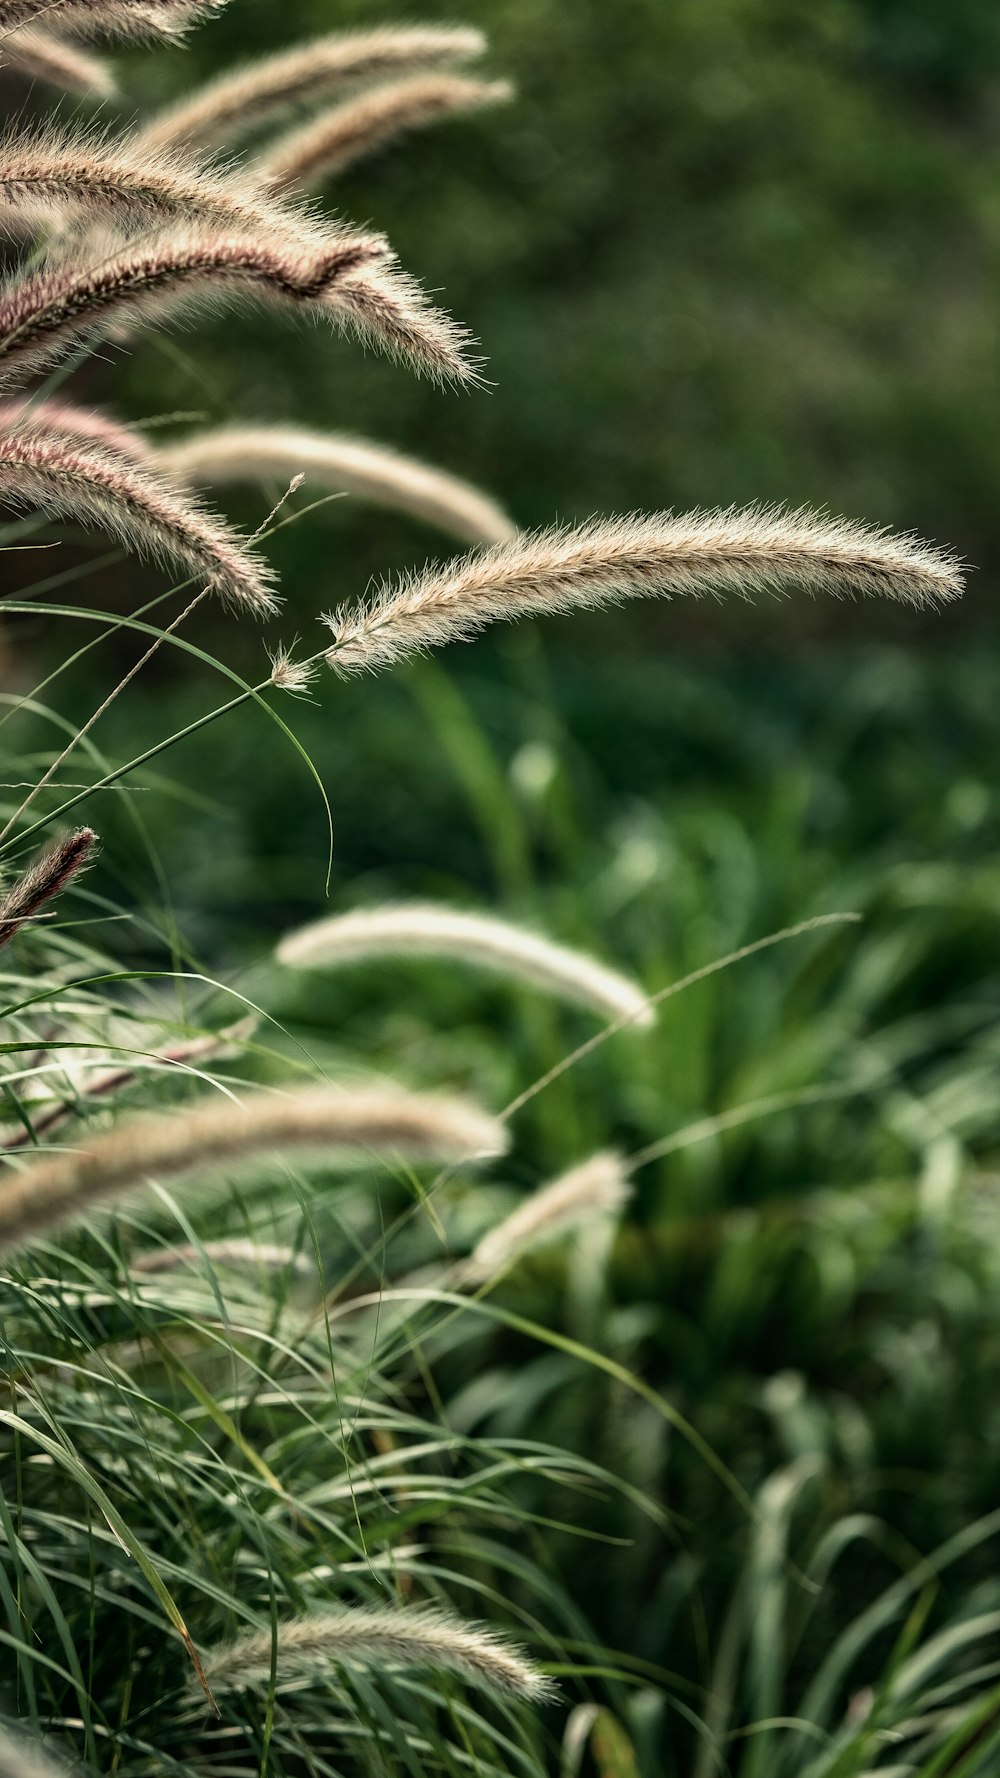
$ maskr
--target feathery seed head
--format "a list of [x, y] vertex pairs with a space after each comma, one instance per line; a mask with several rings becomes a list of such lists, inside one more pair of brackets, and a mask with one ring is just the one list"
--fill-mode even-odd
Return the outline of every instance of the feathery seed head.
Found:
[[599, 1217], [616, 1217], [630, 1200], [631, 1188], [625, 1161], [618, 1153], [600, 1152], [527, 1198], [506, 1218], [480, 1240], [462, 1271], [470, 1282], [484, 1282], [496, 1277], [531, 1249], [557, 1239]]
[[131, 1257], [129, 1261], [129, 1271], [134, 1274], [155, 1274], [189, 1268], [197, 1269], [206, 1257], [213, 1267], [222, 1266], [237, 1269], [262, 1269], [268, 1271], [292, 1271], [300, 1275], [311, 1275], [314, 1269], [308, 1257], [287, 1246], [244, 1239], [221, 1239], [202, 1243], [200, 1247], [189, 1244], [156, 1248]]
[[[421, 1608], [375, 1610], [358, 1608], [296, 1619], [277, 1626], [277, 1684], [306, 1665], [332, 1661], [344, 1666], [427, 1667], [441, 1669], [488, 1690], [541, 1703], [555, 1694], [553, 1684], [525, 1659], [523, 1652], [490, 1629], [457, 1620], [435, 1609]], [[257, 1683], [271, 1674], [272, 1640], [269, 1632], [250, 1632], [227, 1647], [208, 1652], [204, 1664], [209, 1685], [220, 1687]]]
[[140, 133], [140, 140], [151, 147], [232, 143], [263, 128], [284, 112], [320, 100], [353, 84], [407, 69], [438, 66], [468, 60], [482, 53], [486, 40], [477, 29], [439, 27], [383, 27], [368, 31], [340, 32], [306, 41], [285, 52], [266, 57], [211, 82], [153, 119]]
[[406, 132], [510, 100], [514, 89], [507, 81], [487, 81], [443, 72], [431, 71], [381, 85], [326, 112], [312, 122], [279, 138], [259, 164], [271, 187], [280, 190], [313, 185], [340, 173]]
[[353, 495], [377, 505], [408, 513], [467, 541], [493, 542], [515, 535], [514, 523], [489, 496], [455, 476], [365, 440], [348, 436], [323, 434], [292, 427], [234, 425], [199, 433], [156, 450], [158, 465], [169, 477], [186, 484], [220, 484], [247, 480], [273, 484], [298, 470], [306, 475], [310, 485]]
[[7, 34], [40, 19], [48, 26], [90, 37], [100, 36], [142, 40], [171, 40], [180, 37], [196, 22], [219, 10], [225, 0], [0, 0], [0, 33]]
[[30, 1163], [0, 1191], [0, 1250], [14, 1248], [156, 1178], [208, 1172], [256, 1156], [297, 1151], [319, 1156], [325, 1168], [353, 1155], [415, 1163], [466, 1163], [504, 1153], [507, 1142], [504, 1126], [469, 1101], [386, 1086], [343, 1091], [325, 1088], [249, 1096], [243, 1103], [214, 1098], [158, 1115], [138, 1116], [105, 1133], [88, 1137], [69, 1149]]
[[98, 844], [97, 835], [88, 827], [82, 827], [49, 847], [0, 897], [0, 947], [5, 946], [28, 920], [33, 918], [93, 861]]
[[277, 610], [271, 571], [222, 520], [210, 515], [144, 464], [98, 446], [84, 446], [57, 431], [35, 430], [29, 420], [0, 432], [0, 501], [15, 507], [36, 507], [53, 516], [67, 517], [86, 525], [97, 525], [115, 535], [125, 547], [180, 567], [186, 575], [201, 576], [230, 605], [264, 617]]
[[40, 398], [32, 396], [0, 401], [0, 432], [15, 428], [39, 434], [50, 434], [82, 446], [115, 453], [132, 461], [151, 464], [155, 469], [154, 455], [145, 438], [138, 430], [102, 411], [82, 408], [58, 398]]
[[90, 96], [104, 98], [114, 96], [117, 90], [114, 74], [107, 63], [51, 32], [38, 29], [21, 29], [4, 37], [0, 43], [0, 64], [11, 67], [24, 77]]
[[584, 953], [555, 944], [547, 938], [488, 915], [420, 903], [392, 905], [327, 918], [286, 936], [277, 947], [277, 960], [289, 967], [330, 969], [377, 958], [394, 957], [447, 958], [534, 986], [614, 1020], [625, 1019], [647, 1028], [656, 1017], [640, 987]]
[[313, 662], [295, 662], [286, 646], [279, 646], [270, 655], [272, 665], [271, 682], [276, 688], [293, 693], [305, 692], [314, 681], [319, 670]]
[[962, 566], [953, 556], [913, 538], [813, 512], [754, 507], [675, 516], [668, 514], [594, 520], [578, 527], [529, 534], [382, 588], [365, 604], [341, 609], [327, 620], [335, 638], [326, 660], [340, 674], [379, 670], [408, 655], [469, 637], [491, 622], [603, 606], [634, 597], [735, 592], [743, 597], [800, 586], [809, 593], [885, 596], [920, 607], [959, 596], [963, 587]]
[[264, 300], [313, 312], [440, 377], [474, 380], [476, 369], [463, 354], [465, 335], [450, 319], [427, 305], [420, 288], [392, 268], [390, 250], [382, 237], [332, 232], [322, 245], [303, 242], [298, 248], [245, 235], [218, 234], [201, 229], [163, 236], [149, 247], [128, 247], [89, 270], [55, 260], [40, 271], [15, 277], [0, 294], [0, 381], [9, 384], [63, 358], [77, 342], [124, 318], [158, 319], [191, 302], [219, 297]]
[[[0, 145], [0, 217], [28, 227], [56, 229], [74, 221], [91, 229], [103, 224], [118, 237], [176, 226], [211, 226], [227, 232], [246, 232], [293, 250], [309, 246], [319, 250], [344, 234], [300, 201], [286, 198], [264, 188], [257, 169], [212, 165], [178, 149], [155, 150], [138, 144], [134, 132], [109, 137], [102, 129], [43, 125], [8, 129]], [[79, 234], [63, 243], [63, 261], [79, 256], [85, 244]]]

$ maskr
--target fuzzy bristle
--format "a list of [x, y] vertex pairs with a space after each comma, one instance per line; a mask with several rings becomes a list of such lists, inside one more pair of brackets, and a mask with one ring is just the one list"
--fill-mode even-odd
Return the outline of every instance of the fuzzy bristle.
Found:
[[919, 607], [959, 597], [963, 586], [962, 565], [952, 556], [914, 538], [817, 513], [754, 506], [736, 510], [596, 519], [578, 527], [532, 533], [381, 588], [370, 601], [339, 610], [327, 620], [335, 638], [326, 659], [340, 674], [379, 670], [410, 654], [468, 638], [492, 622], [605, 606], [633, 597], [717, 594], [728, 590], [744, 597], [799, 587], [809, 593], [889, 597]]
[[272, 187], [282, 190], [312, 186], [340, 173], [405, 133], [510, 100], [514, 88], [506, 81], [487, 81], [436, 70], [381, 85], [329, 110], [310, 123], [279, 138], [259, 164]]
[[141, 131], [140, 141], [152, 147], [233, 143], [260, 130], [291, 109], [314, 104], [357, 83], [377, 79], [400, 71], [464, 62], [482, 53], [486, 42], [479, 30], [463, 27], [381, 27], [373, 30], [335, 33], [305, 41], [285, 52], [268, 56], [213, 81], [152, 119]]
[[29, 416], [21, 425], [0, 430], [0, 502], [18, 509], [37, 507], [49, 515], [98, 526], [114, 535], [125, 547], [203, 579], [230, 605], [258, 616], [270, 615], [277, 609], [271, 570], [230, 527], [141, 463], [95, 445], [82, 445], [56, 432], [33, 429]]
[[[305, 1666], [334, 1662], [344, 1666], [423, 1667], [447, 1671], [471, 1684], [538, 1703], [554, 1695], [552, 1683], [528, 1662], [521, 1651], [492, 1630], [459, 1621], [431, 1608], [373, 1609], [356, 1608], [279, 1623], [276, 1632], [277, 1677], [279, 1686]], [[210, 1685], [219, 1688], [254, 1684], [267, 1679], [272, 1667], [272, 1638], [270, 1632], [249, 1632], [231, 1645], [207, 1653], [204, 1670]]]

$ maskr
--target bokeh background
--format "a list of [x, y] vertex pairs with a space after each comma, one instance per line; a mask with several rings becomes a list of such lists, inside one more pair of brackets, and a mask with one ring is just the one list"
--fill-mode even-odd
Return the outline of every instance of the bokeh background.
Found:
[[[1000, 11], [989, 0], [478, 0], [493, 71], [517, 81], [514, 105], [408, 139], [337, 183], [328, 200], [386, 230], [404, 261], [484, 342], [493, 388], [456, 396], [319, 332], [232, 316], [140, 342], [83, 378], [130, 417], [270, 418], [368, 434], [482, 481], [528, 526], [623, 510], [768, 501], [815, 504], [938, 539], [975, 564], [964, 606], [924, 617], [894, 607], [674, 602], [505, 630], [373, 682], [319, 685], [316, 701], [281, 706], [330, 796], [335, 838], [328, 905], [326, 814], [314, 781], [285, 737], [257, 711], [204, 731], [94, 810], [116, 895], [142, 915], [111, 934], [120, 960], [160, 966], [165, 945], [257, 996], [330, 1063], [347, 1054], [419, 1081], [468, 1085], [500, 1105], [573, 1045], [579, 1029], [439, 972], [405, 984], [379, 973], [293, 987], [265, 973], [272, 944], [292, 921], [394, 895], [428, 895], [505, 910], [618, 961], [654, 989], [791, 920], [852, 908], [862, 925], [726, 972], [666, 1009], [654, 1047], [607, 1049], [526, 1111], [507, 1185], [522, 1190], [608, 1141], [631, 1151], [776, 1094], [785, 1109], [705, 1133], [642, 1170], [634, 1216], [599, 1283], [544, 1268], [524, 1282], [520, 1306], [608, 1351], [671, 1394], [804, 1563], [829, 1544], [847, 1552], [815, 1609], [791, 1588], [789, 1644], [776, 1667], [760, 1625], [780, 1623], [788, 1572], [771, 1567], [717, 1475], [633, 1403], [515, 1339], [457, 1358], [448, 1410], [461, 1430], [547, 1436], [599, 1454], [678, 1515], [676, 1560], [639, 1519], [613, 1554], [553, 1538], [545, 1556], [607, 1643], [677, 1674], [680, 1697], [725, 1696], [715, 1732], [794, 1710], [842, 1630], [897, 1578], [995, 1504], [1000, 1471], [997, 1177], [1000, 995], [997, 614], [1000, 352]], [[275, 632], [315, 648], [321, 611], [446, 547], [405, 520], [337, 501], [283, 529], [272, 543], [288, 606]], [[368, 0], [236, 0], [182, 52], [123, 57], [124, 112], [148, 110], [221, 66], [313, 32], [385, 18]], [[208, 667], [164, 650], [139, 699], [123, 700], [94, 737], [112, 761], [128, 757], [228, 695]], [[654, 1705], [628, 1719], [644, 1775], [715, 1771], [696, 1732]], [[933, 1602], [939, 1627], [1000, 1605], [990, 1548], [974, 1539]], [[202, 611], [198, 638], [251, 678], [264, 663], [258, 636]], [[69, 715], [86, 716], [96, 700], [93, 658], [61, 681]], [[766, 1778], [779, 1770], [773, 1737], [760, 1736], [726, 1768]], [[128, 610], [145, 571], [102, 569], [101, 601]], [[24, 619], [12, 634], [22, 663], [50, 645], [51, 625]], [[396, 20], [452, 20], [452, 4], [398, 0]], [[851, 1684], [876, 1681], [899, 1625], [889, 1625]], [[960, 1689], [980, 1650], [967, 1634], [947, 1670]], [[248, 493], [228, 508], [252, 530], [267, 504]], [[787, 1514], [772, 1483], [803, 1464]], [[624, 1529], [599, 1502], [588, 1521], [596, 1535]], [[119, 636], [100, 657], [108, 672], [132, 657]], [[882, 1529], [854, 1544], [855, 1513]]]

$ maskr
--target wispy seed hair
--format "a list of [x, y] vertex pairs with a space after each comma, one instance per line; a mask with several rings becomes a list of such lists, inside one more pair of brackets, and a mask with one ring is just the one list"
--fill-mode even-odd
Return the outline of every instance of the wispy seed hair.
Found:
[[288, 51], [263, 58], [215, 80], [152, 119], [140, 132], [140, 141], [156, 146], [232, 143], [260, 130], [290, 109], [316, 103], [354, 83], [376, 79], [402, 70], [467, 61], [482, 53], [486, 40], [478, 30], [462, 27], [383, 27], [368, 31], [339, 32], [305, 41]]
[[200, 1248], [190, 1244], [156, 1248], [129, 1258], [129, 1269], [131, 1273], [156, 1274], [187, 1268], [198, 1268], [205, 1257], [212, 1265], [241, 1269], [263, 1269], [267, 1271], [292, 1271], [301, 1275], [311, 1274], [314, 1268], [307, 1255], [285, 1245], [233, 1238], [203, 1242]]
[[201, 229], [165, 235], [149, 246], [127, 246], [90, 269], [55, 259], [40, 270], [14, 277], [0, 293], [0, 385], [15, 383], [65, 357], [74, 345], [116, 322], [137, 318], [157, 322], [194, 303], [216, 299], [269, 301], [320, 317], [435, 376], [460, 381], [474, 381], [478, 371], [466, 354], [466, 333], [441, 312], [429, 307], [419, 286], [394, 268], [385, 239], [342, 231], [323, 243], [294, 247], [248, 235], [218, 234]]
[[631, 1192], [626, 1163], [619, 1154], [609, 1151], [598, 1153], [525, 1199], [514, 1211], [480, 1240], [462, 1271], [471, 1282], [483, 1282], [498, 1276], [527, 1252], [602, 1217], [616, 1217], [629, 1201]]
[[[489, 1628], [462, 1622], [434, 1609], [370, 1609], [358, 1608], [296, 1619], [277, 1626], [277, 1682], [309, 1665], [331, 1661], [343, 1666], [426, 1667], [451, 1672], [467, 1682], [493, 1692], [539, 1703], [554, 1695], [553, 1684], [526, 1659], [522, 1651]], [[266, 1679], [271, 1672], [272, 1640], [269, 1632], [248, 1633], [232, 1644], [209, 1652], [204, 1658], [205, 1676], [212, 1687], [237, 1686]]]
[[314, 1153], [328, 1166], [342, 1156], [362, 1153], [384, 1160], [442, 1164], [472, 1161], [503, 1153], [507, 1140], [503, 1125], [467, 1100], [410, 1092], [396, 1086], [340, 1091], [328, 1088], [249, 1096], [243, 1103], [213, 1098], [158, 1115], [141, 1116], [40, 1161], [29, 1163], [0, 1189], [0, 1249], [13, 1248], [157, 1178], [207, 1171], [255, 1156], [299, 1150]]
[[6, 34], [41, 18], [46, 25], [93, 37], [172, 40], [180, 36], [196, 22], [218, 10], [225, 0], [0, 0], [0, 33]]
[[0, 401], [0, 432], [17, 427], [39, 434], [52, 435], [89, 449], [111, 452], [130, 460], [156, 467], [154, 454], [140, 430], [103, 411], [83, 408], [57, 397], [40, 399], [35, 395]]
[[12, 67], [25, 78], [42, 81], [66, 90], [103, 98], [111, 97], [118, 91], [114, 73], [105, 61], [52, 33], [34, 29], [22, 29], [0, 39], [0, 65]]
[[210, 166], [176, 149], [156, 151], [147, 146], [138, 147], [134, 133], [109, 136], [101, 129], [47, 125], [10, 128], [0, 142], [0, 216], [34, 228], [50, 226], [74, 213], [86, 223], [112, 227], [120, 234], [201, 221], [228, 231], [255, 231], [271, 242], [324, 244], [332, 229], [302, 205], [265, 191], [254, 171], [234, 166]]
[[489, 496], [460, 478], [366, 440], [345, 435], [323, 434], [292, 427], [234, 425], [199, 433], [156, 450], [157, 461], [166, 474], [182, 483], [219, 485], [240, 481], [271, 483], [301, 471], [310, 486], [350, 494], [377, 505], [401, 511], [466, 541], [493, 542], [514, 536], [517, 527]]
[[0, 502], [16, 508], [38, 507], [48, 515], [69, 518], [86, 526], [96, 525], [112, 534], [127, 548], [204, 579], [229, 605], [260, 617], [277, 610], [272, 571], [224, 521], [208, 513], [154, 471], [115, 452], [81, 445], [57, 432], [34, 431], [28, 419], [21, 426], [0, 431]]
[[[398, 353], [410, 345], [435, 361], [444, 355], [440, 335], [448, 336], [448, 325], [430, 309], [422, 309], [413, 285], [389, 275], [384, 264], [391, 252], [381, 236], [333, 235], [324, 247], [288, 247], [251, 236], [184, 230], [147, 245], [128, 246], [89, 268], [55, 258], [39, 270], [13, 278], [0, 293], [0, 380], [11, 382], [58, 360], [101, 327], [134, 318], [156, 322], [188, 304], [215, 300], [266, 300], [322, 316]], [[367, 292], [377, 266], [384, 280], [376, 303]], [[461, 359], [456, 343], [448, 338], [448, 359]]]
[[640, 987], [586, 954], [556, 944], [541, 935], [489, 915], [460, 911], [432, 904], [413, 903], [386, 906], [327, 918], [286, 936], [276, 949], [279, 962], [294, 968], [331, 969], [374, 959], [404, 957], [442, 958], [491, 971], [507, 979], [525, 983], [614, 1020], [626, 1018], [642, 1028], [652, 1025], [656, 1017]]
[[0, 897], [0, 947], [5, 946], [26, 923], [35, 917], [92, 862], [98, 845], [97, 836], [90, 827], [83, 827], [52, 844]]
[[327, 661], [340, 674], [379, 670], [410, 654], [468, 638], [492, 622], [608, 605], [633, 597], [715, 594], [730, 590], [744, 597], [798, 586], [810, 593], [885, 596], [919, 607], [959, 597], [963, 586], [962, 566], [955, 557], [913, 537], [815, 513], [754, 506], [737, 510], [596, 519], [578, 527], [537, 532], [382, 587], [369, 602], [342, 608], [327, 619], [335, 639]]
[[274, 188], [308, 187], [340, 173], [407, 132], [510, 100], [514, 89], [507, 81], [487, 81], [440, 71], [431, 71], [380, 85], [328, 111], [310, 123], [281, 137], [257, 164]]

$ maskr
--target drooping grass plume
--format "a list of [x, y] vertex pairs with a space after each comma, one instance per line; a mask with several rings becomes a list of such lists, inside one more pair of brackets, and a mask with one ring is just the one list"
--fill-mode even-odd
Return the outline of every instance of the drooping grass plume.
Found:
[[202, 1243], [201, 1248], [188, 1244], [157, 1248], [129, 1257], [129, 1271], [135, 1274], [156, 1274], [189, 1268], [197, 1268], [206, 1257], [212, 1265], [242, 1270], [292, 1271], [300, 1275], [309, 1275], [315, 1270], [307, 1255], [281, 1244], [256, 1242], [248, 1239], [220, 1239]]
[[98, 845], [97, 835], [88, 827], [82, 827], [49, 847], [0, 897], [0, 947], [6, 946], [26, 923], [34, 918], [92, 862]]
[[126, 233], [204, 222], [230, 232], [257, 233], [270, 242], [296, 246], [306, 241], [318, 248], [329, 241], [331, 230], [301, 205], [267, 193], [255, 173], [238, 167], [214, 168], [178, 151], [137, 147], [134, 135], [108, 136], [95, 130], [46, 126], [9, 130], [0, 144], [0, 217], [37, 229], [74, 219]]
[[598, 1153], [530, 1196], [481, 1239], [460, 1271], [469, 1282], [486, 1282], [504, 1272], [524, 1254], [598, 1218], [617, 1216], [627, 1203], [631, 1193], [627, 1168], [623, 1157], [611, 1151]]
[[90, 269], [56, 259], [40, 270], [14, 277], [0, 293], [0, 383], [8, 386], [62, 359], [74, 346], [112, 324], [133, 319], [160, 321], [193, 303], [217, 300], [262, 300], [317, 315], [438, 376], [473, 381], [477, 371], [465, 353], [466, 335], [450, 318], [428, 306], [418, 286], [390, 264], [390, 251], [382, 238], [341, 231], [321, 245], [304, 243], [298, 248], [249, 236], [187, 230], [160, 238], [149, 246], [127, 246]]
[[0, 1186], [0, 1249], [9, 1249], [71, 1220], [154, 1179], [207, 1171], [254, 1156], [309, 1150], [329, 1166], [346, 1154], [419, 1164], [468, 1162], [504, 1153], [507, 1138], [502, 1124], [467, 1100], [412, 1092], [393, 1086], [342, 1090], [320, 1088], [251, 1096], [241, 1103], [219, 1098], [182, 1106], [169, 1113], [136, 1117], [44, 1160], [35, 1161]]
[[101, 410], [83, 408], [57, 397], [41, 399], [30, 396], [0, 401], [0, 432], [19, 427], [41, 434], [52, 435], [83, 446], [117, 454], [133, 461], [155, 466], [154, 454], [141, 431]]
[[41, 19], [46, 25], [91, 37], [116, 37], [143, 40], [173, 40], [184, 34], [193, 24], [219, 10], [226, 0], [0, 0], [0, 34], [5, 35]]
[[[277, 1682], [300, 1675], [303, 1666], [334, 1662], [346, 1667], [428, 1667], [451, 1672], [468, 1682], [494, 1692], [540, 1703], [555, 1694], [551, 1682], [529, 1663], [521, 1651], [494, 1632], [479, 1625], [463, 1623], [433, 1608], [373, 1609], [358, 1608], [291, 1620], [277, 1626]], [[267, 1680], [271, 1672], [272, 1640], [268, 1632], [246, 1634], [229, 1646], [210, 1651], [203, 1660], [209, 1685], [219, 1689]]]
[[113, 96], [117, 90], [114, 73], [106, 62], [51, 32], [35, 29], [21, 29], [0, 40], [0, 66], [11, 67], [24, 77], [90, 96], [104, 98]]
[[347, 493], [380, 506], [405, 512], [466, 541], [495, 542], [515, 535], [516, 526], [489, 496], [459, 478], [368, 441], [345, 435], [325, 434], [292, 427], [234, 425], [199, 433], [156, 450], [156, 459], [166, 475], [185, 484], [214, 486], [241, 481], [272, 483], [302, 472], [309, 487]]
[[555, 944], [547, 938], [492, 916], [429, 904], [413, 903], [386, 906], [323, 919], [285, 937], [276, 949], [279, 962], [294, 968], [332, 969], [375, 959], [416, 957], [445, 959], [490, 971], [505, 978], [527, 984], [613, 1019], [628, 1018], [641, 1028], [652, 1025], [656, 1017], [640, 987], [584, 953]]
[[465, 27], [403, 27], [351, 32], [339, 32], [302, 42], [284, 53], [268, 56], [215, 80], [152, 119], [140, 132], [138, 141], [151, 147], [231, 144], [266, 127], [290, 109], [316, 103], [354, 84], [413, 69], [459, 63], [476, 57], [485, 49], [485, 38], [478, 30]]
[[262, 618], [277, 610], [271, 569], [226, 522], [206, 512], [157, 473], [114, 452], [80, 445], [56, 432], [34, 431], [29, 422], [0, 432], [0, 503], [19, 509], [37, 507], [48, 515], [68, 518], [87, 526], [95, 525], [115, 536], [126, 548], [179, 569], [186, 577], [199, 576], [230, 605]]
[[468, 638], [492, 622], [608, 605], [631, 597], [780, 592], [797, 585], [807, 592], [840, 595], [881, 595], [920, 607], [959, 596], [964, 585], [961, 564], [951, 555], [912, 537], [812, 512], [755, 507], [735, 510], [596, 519], [575, 528], [540, 531], [382, 587], [370, 601], [338, 610], [327, 620], [335, 638], [327, 660], [339, 674], [380, 670], [407, 655]]
[[312, 186], [341, 172], [407, 132], [510, 100], [514, 88], [507, 81], [488, 81], [441, 71], [431, 71], [382, 84], [324, 113], [314, 121], [281, 137], [257, 164], [275, 189]]

